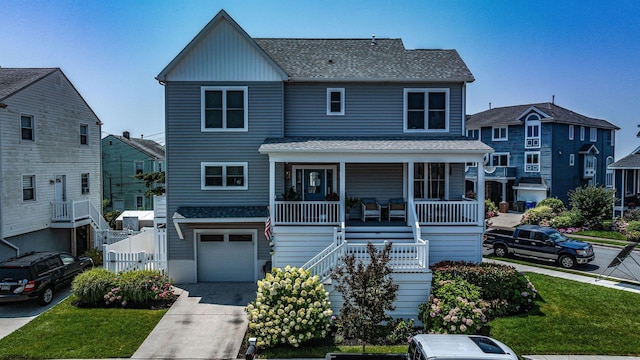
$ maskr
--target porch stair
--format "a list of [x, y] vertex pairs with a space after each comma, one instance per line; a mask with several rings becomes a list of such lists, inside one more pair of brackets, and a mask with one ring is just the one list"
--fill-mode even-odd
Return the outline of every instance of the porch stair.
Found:
[[413, 232], [411, 226], [352, 226], [345, 229], [345, 239], [350, 243], [366, 243], [370, 241], [375, 244], [382, 243], [386, 241], [396, 243], [403, 243], [407, 242], [411, 243], [415, 243]]

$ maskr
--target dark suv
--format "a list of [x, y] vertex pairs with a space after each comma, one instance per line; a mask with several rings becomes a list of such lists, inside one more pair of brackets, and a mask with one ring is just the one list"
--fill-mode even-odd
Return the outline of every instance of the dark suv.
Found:
[[9, 302], [27, 300], [36, 298], [41, 305], [46, 305], [52, 302], [54, 292], [62, 286], [69, 284], [75, 276], [89, 267], [93, 266], [92, 260], [86, 257], [78, 258], [66, 253], [48, 251], [50, 252], [31, 252], [0, 262], [0, 302]]

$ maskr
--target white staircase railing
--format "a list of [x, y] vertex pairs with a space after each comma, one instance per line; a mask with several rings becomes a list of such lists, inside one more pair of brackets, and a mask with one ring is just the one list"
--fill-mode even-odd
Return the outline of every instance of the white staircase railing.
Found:
[[74, 222], [79, 220], [90, 219], [97, 230], [102, 230], [109, 229], [109, 225], [95, 206], [88, 200], [83, 200], [79, 201], [59, 202], [52, 202], [52, 222]]
[[418, 260], [423, 262], [420, 265], [424, 268], [428, 269], [429, 263], [429, 246], [428, 241], [421, 239], [421, 230], [418, 217], [417, 218], [415, 207], [412, 200], [410, 200], [408, 205], [409, 211], [408, 217], [409, 219], [409, 224], [411, 224], [414, 239], [416, 244], [421, 245], [421, 246], [417, 248], [418, 253], [417, 256]]
[[335, 266], [343, 253], [342, 249], [346, 243], [346, 240], [344, 236], [345, 232], [345, 223], [342, 221], [340, 231], [336, 228], [334, 228], [334, 242], [328, 246], [301, 267], [310, 271], [311, 276], [318, 275], [322, 281], [327, 279], [330, 275], [331, 271]]

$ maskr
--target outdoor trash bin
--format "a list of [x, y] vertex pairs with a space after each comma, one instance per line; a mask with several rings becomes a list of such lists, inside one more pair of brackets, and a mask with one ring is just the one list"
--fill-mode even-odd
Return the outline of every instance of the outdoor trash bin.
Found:
[[518, 212], [523, 213], [525, 209], [525, 202], [523, 201], [517, 201], [517, 210]]

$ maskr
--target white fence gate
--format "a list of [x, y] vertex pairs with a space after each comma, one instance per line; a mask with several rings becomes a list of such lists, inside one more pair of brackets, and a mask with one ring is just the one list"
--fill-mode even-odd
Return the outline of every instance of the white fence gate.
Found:
[[104, 252], [104, 268], [117, 273], [135, 270], [153, 270], [166, 271], [166, 258], [163, 254], [155, 253], [137, 252], [139, 253], [118, 253], [114, 251]]

